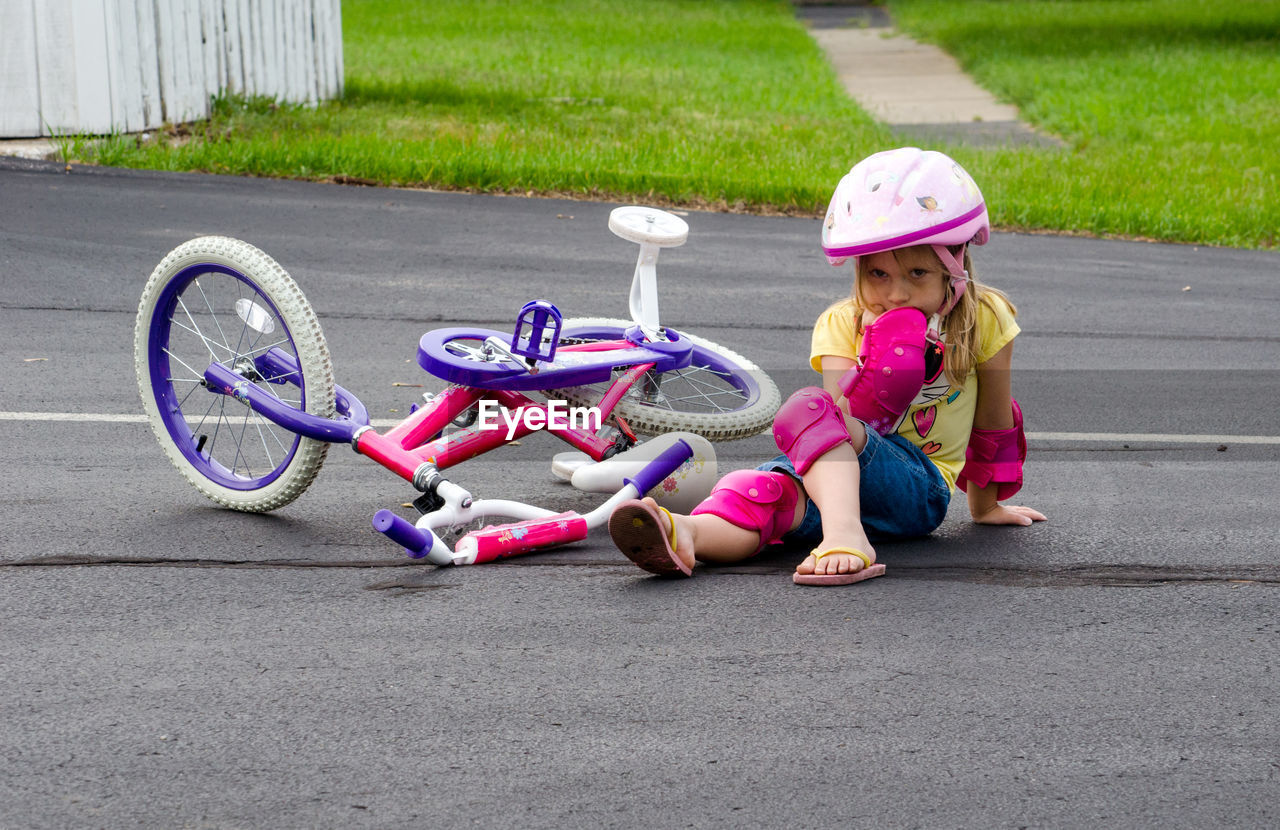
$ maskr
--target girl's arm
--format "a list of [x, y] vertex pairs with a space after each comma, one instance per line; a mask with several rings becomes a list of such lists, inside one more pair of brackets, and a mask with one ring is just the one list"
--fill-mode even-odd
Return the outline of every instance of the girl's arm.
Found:
[[[1011, 388], [1011, 371], [1013, 342], [1011, 341], [992, 357], [976, 367], [978, 386], [977, 399], [973, 425], [974, 429], [997, 430], [1013, 429], [1014, 425]], [[973, 521], [982, 524], [1029, 525], [1034, 521], [1043, 521], [1047, 518], [1040, 512], [1028, 507], [998, 504], [997, 496], [998, 484], [994, 482], [983, 489], [969, 483], [967, 491], [968, 503]]]
[[843, 393], [838, 384], [839, 380], [851, 369], [856, 365], [854, 359], [830, 355], [823, 355], [821, 359], [822, 375], [823, 380], [822, 387], [838, 403], [843, 399]]
[[856, 452], [861, 452], [866, 444], [866, 428], [864, 424], [848, 414], [848, 407], [838, 382], [857, 364], [853, 359], [839, 356], [823, 355], [821, 361], [823, 382], [822, 387], [836, 403], [843, 417]]

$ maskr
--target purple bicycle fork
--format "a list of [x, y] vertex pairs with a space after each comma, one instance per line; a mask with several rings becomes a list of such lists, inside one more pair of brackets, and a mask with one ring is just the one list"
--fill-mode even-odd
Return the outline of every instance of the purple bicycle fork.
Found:
[[[335, 402], [341, 417], [336, 419], [324, 418], [301, 411], [265, 391], [252, 382], [215, 361], [205, 371], [204, 376], [212, 391], [231, 396], [273, 422], [293, 432], [312, 439], [334, 443], [351, 442], [359, 430], [368, 426], [369, 421], [366, 407], [353, 395], [335, 386]], [[273, 383], [285, 383], [297, 378], [297, 364], [290, 356], [273, 349], [256, 359], [255, 365], [260, 374]]]

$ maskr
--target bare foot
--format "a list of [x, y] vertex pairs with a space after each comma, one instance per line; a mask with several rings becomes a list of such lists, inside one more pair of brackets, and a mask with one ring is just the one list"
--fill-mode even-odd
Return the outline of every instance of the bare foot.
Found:
[[[818, 558], [812, 553], [796, 568], [796, 572], [803, 575], [816, 574], [841, 574], [858, 572], [869, 565], [853, 554], [837, 551]], [[844, 544], [829, 542], [826, 538], [815, 550], [819, 552], [836, 548], [851, 548], [867, 555], [874, 564], [876, 560], [875, 550], [863, 534], [859, 539], [854, 539]]]

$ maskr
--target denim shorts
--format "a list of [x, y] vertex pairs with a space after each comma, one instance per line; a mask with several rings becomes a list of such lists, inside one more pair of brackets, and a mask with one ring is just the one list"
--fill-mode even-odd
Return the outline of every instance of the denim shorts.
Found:
[[[936, 529], [945, 518], [952, 495], [941, 473], [916, 445], [896, 433], [885, 437], [868, 428], [866, 445], [859, 454], [861, 518], [863, 528], [872, 542], [924, 536]], [[784, 541], [817, 544], [822, 540], [821, 516], [813, 501], [809, 499], [805, 514], [799, 526], [784, 537]], [[783, 455], [759, 466], [758, 470], [784, 472], [798, 479], [793, 464]]]

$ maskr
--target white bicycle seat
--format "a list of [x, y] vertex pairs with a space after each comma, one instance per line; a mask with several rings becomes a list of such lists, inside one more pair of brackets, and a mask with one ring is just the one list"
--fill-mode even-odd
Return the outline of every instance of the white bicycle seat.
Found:
[[641, 244], [648, 244], [660, 247], [675, 247], [684, 244], [688, 236], [689, 226], [683, 219], [671, 213], [656, 208], [632, 205], [616, 208], [611, 212], [608, 225], [610, 230], [621, 238]]

